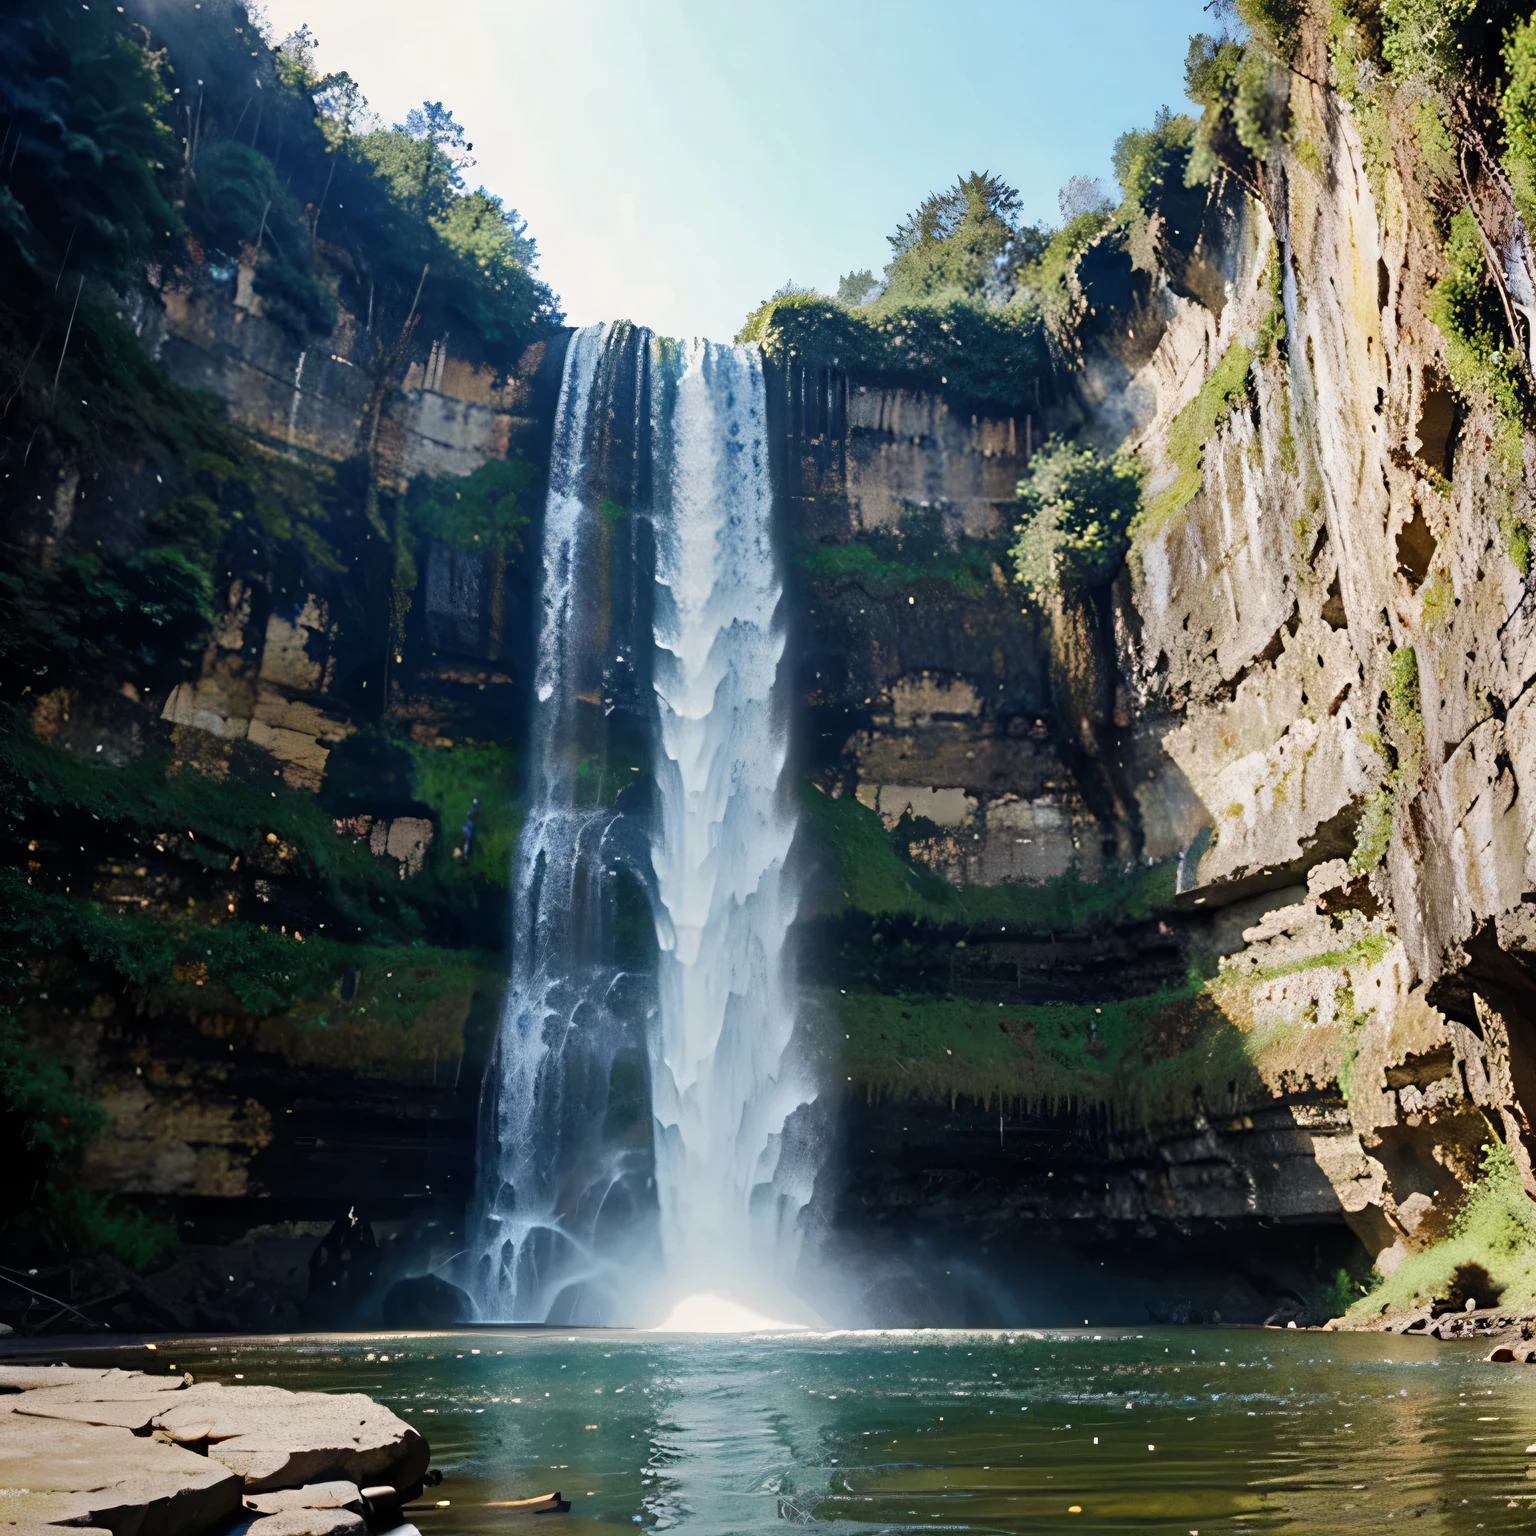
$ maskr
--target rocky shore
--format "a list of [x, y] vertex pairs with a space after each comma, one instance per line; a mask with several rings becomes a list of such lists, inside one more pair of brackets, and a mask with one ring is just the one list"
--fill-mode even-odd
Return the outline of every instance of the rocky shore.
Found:
[[419, 1496], [428, 1470], [430, 1447], [419, 1432], [367, 1396], [195, 1382], [191, 1374], [155, 1375], [118, 1369], [0, 1364], [0, 1532], [87, 1528], [120, 1536], [189, 1536], [224, 1524], [244, 1511], [259, 1536], [355, 1536], [400, 1525], [400, 1506]]

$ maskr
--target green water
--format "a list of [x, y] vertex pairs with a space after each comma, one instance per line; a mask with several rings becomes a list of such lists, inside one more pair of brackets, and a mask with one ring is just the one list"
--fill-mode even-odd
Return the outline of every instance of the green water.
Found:
[[[1095, 1333], [936, 1332], [746, 1338], [609, 1333], [490, 1333], [180, 1346], [173, 1363], [208, 1378], [371, 1393], [425, 1433], [445, 1479], [412, 1518], [425, 1536], [478, 1532], [614, 1533], [620, 1526], [738, 1536], [792, 1526], [849, 1531], [1234, 1533], [1362, 1532], [1400, 1521], [1417, 1533], [1536, 1529], [1536, 1453], [1536, 1368], [1486, 1364], [1477, 1349], [1383, 1336], [1249, 1330], [1168, 1329]], [[513, 1516], [493, 1504], [559, 1488], [573, 1504], [568, 1516]], [[166, 1347], [142, 1360], [170, 1365]]]

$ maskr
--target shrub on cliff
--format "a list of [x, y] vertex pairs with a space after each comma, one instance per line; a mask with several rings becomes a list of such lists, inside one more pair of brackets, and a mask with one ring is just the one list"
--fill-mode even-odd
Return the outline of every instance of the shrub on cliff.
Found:
[[1124, 455], [1103, 456], [1089, 446], [1078, 447], [1054, 438], [1034, 457], [1028, 478], [1019, 483], [1018, 494], [1025, 514], [1017, 526], [1011, 552], [1017, 578], [1037, 602], [1059, 591], [1083, 592], [1106, 585], [1115, 578], [1129, 545], [1129, 530], [1141, 506], [1141, 475], [1138, 466]]
[[222, 255], [230, 267], [244, 247], [253, 248], [257, 257], [253, 285], [263, 302], [263, 312], [301, 344], [312, 336], [329, 333], [336, 320], [336, 302], [316, 270], [309, 232], [270, 160], [245, 145], [226, 140], [210, 143], [188, 169], [185, 211], [188, 226], [210, 255]]
[[1491, 279], [1475, 212], [1466, 206], [1453, 217], [1444, 253], [1446, 271], [1431, 290], [1427, 314], [1445, 338], [1447, 367], [1458, 390], [1467, 400], [1495, 408], [1505, 423], [1503, 450], [1513, 472], [1518, 473], [1528, 401], [1521, 358], [1513, 349], [1498, 295]]

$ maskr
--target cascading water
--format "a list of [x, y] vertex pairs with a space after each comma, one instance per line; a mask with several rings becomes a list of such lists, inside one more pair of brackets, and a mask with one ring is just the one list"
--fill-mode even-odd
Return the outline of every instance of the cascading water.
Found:
[[789, 1259], [802, 1191], [772, 1189], [785, 1120], [810, 1094], [785, 1064], [796, 1012], [784, 951], [796, 904], [785, 868], [796, 821], [782, 786], [788, 732], [773, 697], [785, 640], [776, 620], [782, 591], [773, 550], [764, 382], [756, 349], [693, 343], [676, 360], [681, 375], [657, 392], [657, 444], [669, 462], [658, 467], [655, 690], [659, 706], [657, 766], [658, 808], [652, 843], [660, 950], [657, 1023], [650, 1038], [662, 1247], [673, 1284], [692, 1292], [752, 1289]]
[[[785, 866], [796, 823], [784, 782], [787, 728], [775, 697], [784, 641], [777, 617], [781, 591], [772, 545], [764, 380], [755, 348], [669, 343], [627, 326], [580, 330], [570, 342], [557, 416], [543, 538], [543, 581], [527, 819], [515, 856], [514, 966], [483, 1116], [473, 1289], [486, 1316], [571, 1322], [650, 1322], [684, 1297], [720, 1291], [779, 1312], [795, 1259], [797, 1218], [810, 1193], [801, 1171], [780, 1155], [786, 1118], [814, 1095], [789, 1064], [796, 1005], [785, 950], [796, 899]], [[635, 942], [639, 902], [649, 902], [651, 943]]]

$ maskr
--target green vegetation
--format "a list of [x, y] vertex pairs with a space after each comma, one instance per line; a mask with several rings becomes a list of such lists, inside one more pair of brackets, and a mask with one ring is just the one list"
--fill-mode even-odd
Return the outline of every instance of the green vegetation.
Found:
[[[1270, 154], [1286, 142], [1290, 127], [1289, 76], [1280, 41], [1263, 26], [1253, 26], [1247, 41], [1240, 42], [1228, 34], [1192, 36], [1186, 60], [1186, 92], [1204, 110], [1193, 137], [1187, 173], [1190, 184], [1207, 181], [1220, 167], [1228, 169], [1255, 195], [1263, 195], [1263, 168]], [[1295, 22], [1281, 22], [1281, 32], [1294, 51]], [[1244, 9], [1256, 13], [1261, 7], [1249, 3]]]
[[962, 299], [942, 298], [934, 302], [883, 309], [850, 309], [831, 299], [801, 292], [768, 299], [749, 316], [736, 340], [758, 343], [771, 363], [836, 368], [874, 385], [938, 388], [957, 398], [1000, 409], [1023, 407], [1049, 382], [1051, 363], [1040, 315], [1030, 307], [1017, 305], [994, 309]]
[[1170, 425], [1166, 440], [1167, 454], [1176, 472], [1172, 484], [1150, 499], [1130, 530], [1132, 539], [1144, 539], [1159, 531], [1185, 508], [1200, 490], [1205, 447], [1217, 430], [1249, 396], [1254, 350], [1239, 340], [1232, 341], [1195, 397], [1178, 412]]
[[1316, 952], [1302, 956], [1269, 963], [1246, 961], [1241, 956], [1231, 964], [1232, 971], [1246, 983], [1255, 983], [1314, 969], [1375, 965], [1388, 954], [1396, 941], [1395, 935], [1384, 929], [1372, 929], [1354, 938], [1346, 947]]
[[1356, 830], [1355, 845], [1349, 864], [1356, 874], [1365, 874], [1377, 867], [1386, 854], [1398, 812], [1415, 794], [1423, 765], [1424, 731], [1417, 653], [1412, 646], [1401, 646], [1391, 654], [1386, 685], [1387, 712], [1381, 724], [1393, 761], [1380, 786], [1365, 798]]
[[1373, 791], [1365, 797], [1356, 829], [1354, 847], [1349, 861], [1351, 870], [1357, 875], [1366, 874], [1380, 865], [1390, 843], [1393, 825], [1393, 796], [1391, 788], [1384, 786]]
[[1454, 584], [1449, 571], [1442, 567], [1432, 572], [1424, 584], [1420, 597], [1422, 619], [1426, 628], [1435, 629], [1447, 622], [1454, 612], [1455, 602]]
[[1245, 1034], [1228, 1020], [1195, 974], [1184, 986], [1134, 999], [1092, 1004], [1007, 1005], [971, 1000], [852, 992], [824, 997], [846, 1037], [843, 1065], [857, 1092], [932, 1100], [1014, 1101], [1045, 1111], [1075, 1103], [1109, 1105], [1121, 1126], [1155, 1126], [1194, 1112], [1200, 1102], [1224, 1101], [1234, 1081], [1247, 1090], [1257, 1082], [1253, 1054], [1265, 1037]]
[[[108, 1118], [97, 1103], [73, 1088], [67, 1068], [32, 1043], [8, 1010], [0, 1007], [0, 1160], [8, 1174], [0, 1184], [0, 1228], [13, 1252], [24, 1244], [41, 1253], [84, 1256], [107, 1253], [140, 1270], [169, 1259], [176, 1246], [175, 1228], [149, 1218], [118, 1201], [71, 1187], [67, 1177], [87, 1146], [105, 1131]], [[12, 972], [3, 986], [11, 996], [20, 990]]]
[[[476, 977], [501, 970], [497, 957], [466, 949], [446, 949], [422, 944], [346, 943], [317, 932], [302, 935], [239, 919], [213, 920], [195, 908], [168, 915], [115, 907], [94, 899], [39, 890], [16, 870], [0, 870], [0, 945], [16, 967], [55, 996], [88, 998], [103, 990], [125, 994], [138, 1005], [160, 1011], [233, 1012], [238, 1018], [263, 1019], [286, 1015], [301, 1030], [319, 1030], [344, 1020], [365, 1028], [375, 1049], [378, 1036], [407, 1031], [442, 997], [466, 999], [454, 1023], [461, 1022]], [[339, 1001], [338, 988], [349, 969], [366, 982], [346, 1004]]]
[[411, 485], [408, 500], [411, 518], [420, 535], [463, 553], [476, 553], [505, 560], [523, 553], [522, 535], [530, 519], [523, 502], [536, 477], [533, 467], [516, 458], [508, 460], [489, 460], [465, 478], [419, 476]]
[[1254, 356], [1258, 362], [1267, 362], [1278, 353], [1282, 355], [1287, 336], [1287, 323], [1284, 304], [1282, 263], [1278, 246], [1272, 248], [1261, 278], [1261, 283], [1269, 301], [1268, 307], [1260, 323], [1255, 339]]
[[875, 598], [900, 594], [920, 585], [937, 581], [947, 584], [962, 598], [977, 599], [992, 584], [994, 567], [1003, 554], [999, 540], [960, 537], [951, 542], [944, 529], [942, 512], [929, 508], [910, 508], [898, 528], [873, 528], [844, 542], [818, 544], [798, 558], [800, 566], [816, 579], [836, 583], [851, 582]]
[[1473, 209], [1464, 207], [1453, 218], [1445, 249], [1446, 271], [1430, 292], [1428, 315], [1445, 338], [1447, 367], [1459, 392], [1472, 403], [1492, 406], [1505, 422], [1501, 448], [1511, 467], [1519, 463], [1528, 403], [1520, 357], [1512, 349], [1497, 293], [1490, 278], [1481, 235]]
[[1416, 786], [1422, 766], [1424, 749], [1424, 730], [1417, 651], [1412, 646], [1401, 646], [1392, 653], [1386, 689], [1389, 712], [1387, 726], [1390, 740], [1397, 753], [1397, 769], [1406, 785]]
[[[512, 855], [522, 820], [522, 809], [512, 796], [516, 780], [514, 749], [503, 743], [459, 741], [446, 748], [411, 742], [408, 747], [413, 766], [411, 785], [415, 798], [430, 806], [443, 832], [430, 850], [434, 869], [441, 879], [467, 873], [496, 886], [504, 886], [509, 878]], [[453, 852], [463, 844], [461, 827], [473, 804], [474, 831], [468, 858]]]
[[1527, 228], [1536, 227], [1536, 16], [1519, 23], [1509, 31], [1504, 50], [1504, 62], [1509, 80], [1500, 103], [1506, 144], [1504, 167], [1510, 178], [1516, 201]]
[[394, 874], [364, 848], [336, 835], [334, 825], [310, 795], [269, 778], [234, 776], [221, 781], [193, 772], [169, 775], [169, 757], [162, 751], [149, 752], [121, 766], [85, 759], [39, 740], [13, 714], [0, 722], [0, 781], [12, 826], [45, 835], [51, 823], [77, 824], [89, 818], [96, 837], [116, 834], [144, 849], [172, 850], [207, 873], [225, 869], [233, 856], [249, 857], [275, 844], [286, 867], [318, 887], [344, 916], [365, 931], [415, 936], [421, 931], [416, 891], [406, 892]]
[[1467, 1190], [1443, 1237], [1421, 1251], [1409, 1253], [1389, 1277], [1382, 1278], [1344, 1314], [1351, 1323], [1363, 1324], [1429, 1304], [1443, 1311], [1460, 1311], [1468, 1298], [1484, 1307], [1501, 1305], [1522, 1310], [1536, 1304], [1536, 1206], [1525, 1192], [1513, 1155], [1504, 1143], [1491, 1139], [1484, 1147], [1479, 1176]]
[[1017, 192], [997, 177], [984, 172], [962, 177], [947, 191], [930, 195], [888, 240], [893, 250], [878, 308], [887, 312], [936, 301], [977, 299], [999, 301], [1007, 297], [1007, 273], [1036, 256], [1045, 243], [1044, 231], [1016, 223], [1021, 204]]
[[921, 862], [902, 855], [915, 839], [902, 824], [888, 833], [881, 816], [848, 796], [835, 799], [804, 783], [799, 797], [816, 847], [828, 849], [835, 859], [836, 905], [876, 917], [912, 917], [943, 925], [1003, 924], [1065, 932], [1081, 931], [1087, 927], [1143, 919], [1172, 904], [1173, 868], [1165, 863], [1095, 882], [1084, 881], [1074, 869], [1041, 885], [1012, 882], [994, 886], [953, 886]]
[[1113, 147], [1113, 168], [1124, 198], [1119, 217], [1132, 236], [1132, 250], [1137, 251], [1138, 240], [1166, 200], [1176, 195], [1189, 177], [1190, 160], [1196, 125], [1188, 116], [1161, 109], [1150, 129], [1130, 130], [1120, 136]]
[[1118, 572], [1129, 544], [1128, 530], [1141, 508], [1141, 469], [1123, 454], [1107, 458], [1089, 447], [1075, 448], [1057, 438], [1047, 442], [1032, 462], [1029, 477], [1017, 487], [1024, 516], [1016, 528], [1012, 554], [1016, 576], [1038, 603], [1055, 591], [1085, 592], [1108, 584]]

